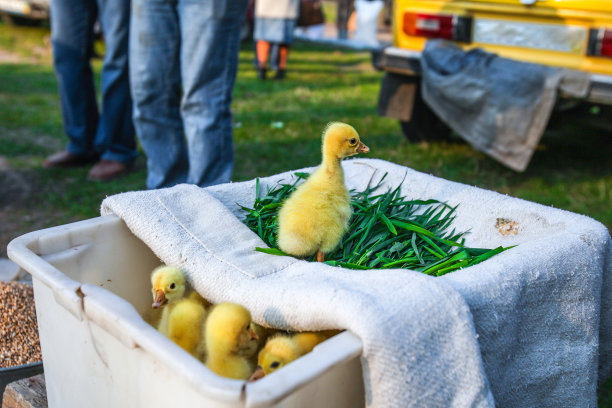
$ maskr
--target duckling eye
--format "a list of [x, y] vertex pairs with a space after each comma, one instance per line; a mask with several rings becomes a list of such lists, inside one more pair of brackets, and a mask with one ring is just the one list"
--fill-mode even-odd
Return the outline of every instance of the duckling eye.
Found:
[[352, 138], [349, 140], [349, 144], [351, 145], [355, 145], [357, 142], [356, 138]]
[[174, 282], [170, 284], [170, 289], [175, 289], [176, 286]]
[[247, 330], [251, 329], [250, 328], [250, 324], [251, 323], [247, 324], [246, 329]]
[[277, 361], [275, 361], [270, 364], [270, 368], [275, 368], [279, 367], [280, 363]]

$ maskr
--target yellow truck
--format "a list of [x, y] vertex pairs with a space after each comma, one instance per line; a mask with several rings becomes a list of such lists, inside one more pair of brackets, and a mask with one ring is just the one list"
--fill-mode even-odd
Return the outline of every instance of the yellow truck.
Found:
[[448, 132], [422, 100], [420, 94], [421, 54], [428, 39], [442, 39], [451, 41], [466, 50], [478, 47], [502, 57], [554, 67], [566, 68], [586, 72], [589, 77], [589, 91], [584, 101], [605, 105], [612, 105], [612, 0], [394, 0], [392, 17], [393, 33], [393, 44], [373, 53], [374, 65], [386, 72], [379, 97], [379, 114], [399, 119], [405, 135], [412, 141], [435, 138]]

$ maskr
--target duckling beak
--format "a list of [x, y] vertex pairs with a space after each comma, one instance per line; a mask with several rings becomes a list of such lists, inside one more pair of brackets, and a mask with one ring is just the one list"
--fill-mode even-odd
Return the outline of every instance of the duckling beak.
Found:
[[252, 339], [258, 340], [259, 338], [259, 337], [255, 331], [252, 326], [249, 328], [249, 332], [250, 334]]
[[249, 382], [255, 381], [265, 376], [265, 374], [262, 367], [258, 365], [257, 368], [253, 373], [248, 379]]
[[155, 292], [154, 301], [152, 305], [153, 308], [156, 309], [166, 304], [168, 301], [165, 296], [165, 293], [161, 290], [156, 290]]
[[364, 144], [364, 143], [360, 141], [358, 146], [357, 149], [357, 153], [367, 153], [370, 151], [369, 147]]

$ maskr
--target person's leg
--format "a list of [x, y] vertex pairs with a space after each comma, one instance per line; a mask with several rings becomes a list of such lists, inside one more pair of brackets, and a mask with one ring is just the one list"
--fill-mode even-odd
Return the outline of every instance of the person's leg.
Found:
[[64, 130], [69, 139], [66, 150], [73, 155], [89, 158], [96, 157], [93, 144], [98, 122], [98, 113], [94, 80], [90, 62], [93, 44], [93, 26], [96, 18], [97, 8], [95, 0], [51, 0], [51, 38], [53, 49], [53, 61], [57, 79], [62, 110]]
[[230, 107], [237, 70], [240, 27], [246, 12], [247, 0], [220, 0], [203, 2], [199, 0], [179, 0], [179, 13], [181, 21], [181, 65], [184, 93], [181, 109], [189, 151], [189, 171], [188, 182], [202, 186], [206, 186], [230, 181], [233, 167], [233, 142], [232, 115]]
[[94, 146], [101, 154], [101, 159], [120, 162], [130, 166], [137, 154], [134, 128], [132, 122], [132, 102], [130, 94], [128, 63], [128, 50], [130, 11], [130, 0], [98, 0], [100, 20], [105, 41], [106, 48], [101, 75], [101, 88], [102, 92], [101, 115]]
[[352, 9], [353, 0], [338, 0], [337, 21], [338, 39], [348, 39], [348, 23]]
[[256, 50], [258, 65], [258, 79], [265, 79], [266, 77], [268, 58], [270, 51], [271, 46], [270, 43], [264, 40], [257, 40], [256, 45]]
[[289, 50], [289, 44], [279, 44], [278, 49], [278, 69], [274, 79], [285, 79], [288, 58]]
[[147, 179], [147, 187], [151, 189], [170, 186], [187, 181], [188, 160], [180, 111], [181, 88], [179, 51], [180, 47], [180, 31], [175, 2], [164, 0], [132, 0], [132, 7], [130, 37], [130, 77], [134, 110], [134, 123], [137, 133], [147, 157], [148, 174]]

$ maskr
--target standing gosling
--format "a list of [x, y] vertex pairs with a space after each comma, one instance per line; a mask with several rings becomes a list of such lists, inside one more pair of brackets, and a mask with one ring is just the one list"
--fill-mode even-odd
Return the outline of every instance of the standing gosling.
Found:
[[350, 197], [344, 182], [344, 176], [341, 164], [341, 159], [360, 153], [367, 153], [370, 149], [360, 141], [359, 135], [353, 127], [345, 123], [335, 122], [328, 125], [323, 135], [322, 152], [322, 163], [305, 182], [298, 187], [283, 204], [278, 215], [278, 247], [287, 254], [299, 257], [305, 257], [316, 253], [318, 262], [324, 262], [324, 254], [332, 251], [338, 244], [347, 228], [351, 214]]

